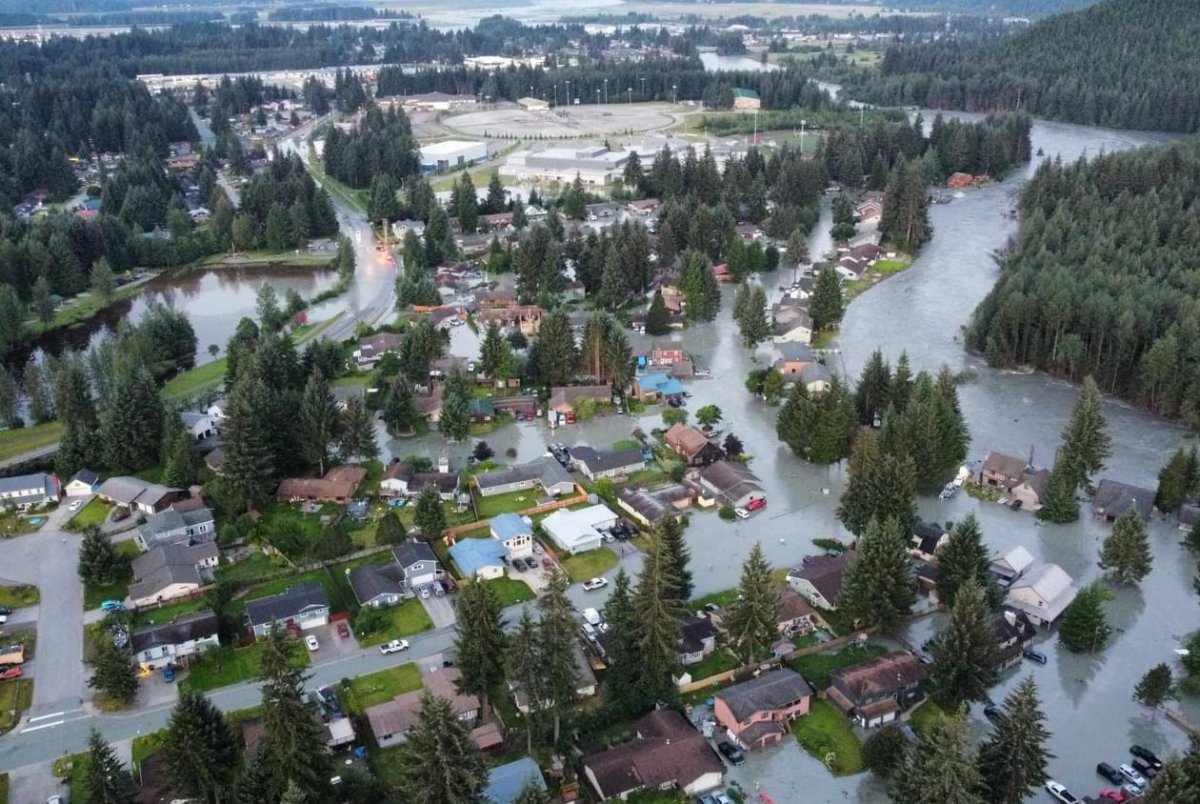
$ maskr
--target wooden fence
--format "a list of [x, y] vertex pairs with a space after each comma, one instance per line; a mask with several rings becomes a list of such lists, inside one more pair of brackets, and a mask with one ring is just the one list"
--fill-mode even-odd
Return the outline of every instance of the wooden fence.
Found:
[[[518, 516], [532, 516], [587, 502], [589, 493], [580, 485], [576, 483], [575, 488], [576, 493], [571, 497], [557, 500], [517, 511]], [[491, 519], [483, 519], [450, 528], [445, 532], [445, 536], [453, 537], [488, 527]]]
[[846, 646], [873, 633], [876, 629], [872, 628], [836, 638], [826, 642], [798, 648], [778, 658], [757, 663], [746, 665], [685, 684], [678, 685], [679, 693], [684, 694], [720, 684], [750, 675], [764, 665], [780, 662], [785, 663], [807, 656]]

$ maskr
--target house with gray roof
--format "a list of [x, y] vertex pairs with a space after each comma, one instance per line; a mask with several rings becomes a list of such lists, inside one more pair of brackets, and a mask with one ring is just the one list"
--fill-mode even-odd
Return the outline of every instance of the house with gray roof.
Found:
[[744, 507], [754, 500], [765, 499], [766, 495], [756, 475], [745, 465], [724, 460], [719, 460], [699, 471], [691, 473], [689, 477], [704, 496], [711, 497], [736, 508]]
[[166, 544], [155, 547], [132, 562], [134, 581], [129, 588], [129, 597], [135, 606], [146, 606], [189, 595], [197, 591], [211, 579], [211, 572], [219, 562], [219, 551], [215, 543], [210, 541], [194, 545], [178, 544]]
[[754, 750], [780, 741], [788, 734], [790, 722], [808, 713], [812, 689], [806, 680], [793, 670], [784, 668], [763, 673], [757, 677], [734, 685], [716, 693], [713, 714], [730, 737], [747, 750]]
[[58, 482], [54, 475], [43, 473], [32, 474], [12, 477], [0, 478], [0, 507], [8, 507], [24, 510], [59, 501], [60, 494]]
[[646, 526], [651, 526], [670, 516], [678, 517], [691, 505], [692, 493], [687, 487], [680, 484], [675, 484], [652, 490], [622, 486], [617, 491], [617, 505], [631, 517]]
[[132, 476], [111, 477], [100, 485], [96, 492], [101, 499], [118, 506], [148, 515], [163, 511], [182, 496], [181, 490], [146, 481]]
[[256, 637], [263, 637], [274, 627], [289, 628], [294, 627], [305, 630], [328, 624], [330, 607], [324, 588], [319, 582], [311, 581], [294, 585], [276, 595], [248, 602], [245, 607], [247, 622]]
[[401, 571], [402, 585], [410, 592], [445, 577], [445, 572], [432, 548], [427, 542], [409, 540], [393, 548], [392, 552], [394, 560]]
[[528, 788], [534, 789], [546, 795], [548, 789], [540, 767], [531, 757], [525, 756], [514, 761], [492, 768], [488, 772], [487, 784], [484, 790], [484, 800], [497, 804], [514, 804]]
[[138, 663], [156, 669], [169, 664], [186, 664], [194, 657], [211, 648], [219, 646], [219, 622], [215, 613], [208, 610], [176, 618], [172, 623], [143, 627], [132, 632], [130, 640], [135, 659]]
[[619, 450], [597, 450], [589, 446], [576, 446], [571, 451], [571, 459], [575, 468], [591, 480], [616, 477], [631, 474], [646, 468], [641, 448], [631, 448]]
[[378, 608], [398, 605], [406, 596], [403, 570], [395, 563], [378, 565], [371, 564], [347, 571], [348, 581], [360, 606]]
[[81, 496], [93, 494], [98, 486], [100, 481], [97, 473], [89, 469], [81, 469], [77, 471], [63, 488], [63, 490], [66, 496]]
[[145, 523], [139, 526], [134, 538], [139, 548], [148, 551], [158, 546], [173, 544], [186, 544], [212, 541], [215, 537], [215, 520], [212, 511], [206, 507], [202, 506], [194, 509], [179, 511], [172, 507], [160, 513], [150, 515]]
[[1079, 592], [1072, 579], [1059, 565], [1050, 563], [1037, 566], [1012, 583], [1004, 600], [1006, 607], [1022, 612], [1037, 626], [1048, 626], [1058, 619]]
[[552, 457], [544, 456], [527, 463], [510, 468], [481, 473], [473, 477], [481, 496], [485, 497], [518, 491], [535, 489], [540, 487], [546, 496], [557, 496], [570, 493], [574, 490], [574, 482], [568, 472]]
[[1153, 510], [1156, 497], [1155, 491], [1107, 479], [1101, 479], [1092, 498], [1091, 504], [1094, 518], [1106, 522], [1113, 522], [1127, 510], [1134, 509], [1143, 520], [1148, 520]]

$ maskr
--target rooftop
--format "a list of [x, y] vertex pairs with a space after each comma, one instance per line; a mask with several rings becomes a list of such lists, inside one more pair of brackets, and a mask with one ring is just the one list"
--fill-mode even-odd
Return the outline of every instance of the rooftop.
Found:
[[131, 648], [136, 653], [157, 646], [176, 645], [213, 636], [218, 633], [218, 618], [214, 612], [207, 610], [180, 617], [171, 623], [146, 627], [135, 630], [131, 636]]
[[313, 607], [329, 607], [328, 599], [324, 589], [320, 583], [314, 581], [297, 584], [274, 596], [248, 602], [245, 607], [247, 618], [252, 626], [265, 625], [292, 617], [304, 610]]
[[479, 571], [489, 567], [503, 566], [504, 546], [499, 540], [488, 538], [462, 538], [449, 548], [449, 553], [463, 575], [469, 578], [474, 577]]
[[914, 654], [907, 652], [895, 652], [860, 664], [836, 670], [830, 674], [832, 685], [851, 696], [856, 700], [874, 697], [881, 693], [896, 689], [910, 686], [926, 679], [928, 674], [924, 666]]
[[758, 677], [734, 685], [718, 692], [715, 697], [724, 702], [738, 722], [744, 722], [757, 713], [786, 707], [812, 694], [812, 689], [806, 680], [798, 673], [793, 670], [784, 668], [764, 673]]
[[519, 514], [507, 512], [492, 518], [489, 523], [492, 535], [501, 541], [532, 533], [532, 528]]

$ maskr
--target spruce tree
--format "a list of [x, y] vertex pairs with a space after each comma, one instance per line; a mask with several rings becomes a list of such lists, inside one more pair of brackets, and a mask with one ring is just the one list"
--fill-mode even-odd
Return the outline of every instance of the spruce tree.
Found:
[[1146, 672], [1136, 685], [1133, 694], [1133, 699], [1144, 706], [1156, 711], [1163, 703], [1177, 698], [1178, 694], [1171, 669], [1167, 664], [1159, 664]]
[[946, 543], [937, 555], [939, 571], [937, 591], [939, 600], [948, 607], [953, 607], [959, 588], [972, 579], [983, 589], [990, 605], [998, 604], [1000, 596], [995, 577], [989, 570], [989, 552], [983, 541], [981, 529], [975, 515], [971, 513], [953, 528]]
[[117, 379], [112, 390], [112, 398], [100, 418], [100, 437], [105, 463], [114, 469], [131, 472], [158, 464], [161, 450], [164, 410], [156, 382], [148, 369], [142, 366]]
[[771, 656], [772, 647], [779, 638], [778, 613], [779, 596], [771, 576], [771, 568], [762, 551], [760, 542], [756, 542], [742, 568], [738, 598], [730, 604], [728, 616], [725, 621], [725, 627], [737, 655], [747, 664], [763, 660]]
[[310, 800], [306, 793], [298, 786], [294, 780], [289, 780], [286, 788], [280, 800], [280, 804], [307, 804]]
[[810, 305], [810, 312], [815, 332], [836, 329], [842, 318], [844, 310], [844, 302], [840, 276], [831, 268], [824, 268], [817, 276]]
[[[60, 478], [70, 478], [80, 469], [98, 466], [100, 455], [100, 444], [97, 433], [99, 422], [86, 374], [78, 361], [66, 361], [55, 377], [54, 405], [64, 429], [55, 458], [55, 468]], [[11, 379], [5, 370], [2, 378], [7, 388], [11, 385]], [[7, 425], [12, 418], [9, 414], [0, 424]]]
[[645, 700], [654, 701], [670, 696], [674, 688], [673, 679], [678, 669], [678, 644], [681, 624], [686, 613], [683, 604], [672, 596], [679, 582], [673, 575], [673, 563], [660, 538], [652, 536], [646, 550], [633, 599], [633, 608], [636, 619], [634, 631], [641, 672], [641, 691]]
[[262, 425], [261, 417], [267, 404], [268, 392], [259, 375], [256, 358], [251, 357], [243, 362], [229, 396], [225, 419], [222, 424], [222, 438], [224, 458], [218, 480], [218, 489], [223, 502], [231, 511], [245, 512], [264, 504], [273, 483], [275, 469], [268, 434]]
[[1054, 464], [1047, 482], [1046, 491], [1041, 500], [1041, 506], [1034, 515], [1040, 520], [1057, 524], [1064, 524], [1076, 521], [1079, 517], [1079, 503], [1075, 496], [1076, 486], [1072, 478], [1075, 472], [1070, 465], [1070, 459], [1060, 453]]
[[1174, 515], [1195, 490], [1196, 479], [1191, 469], [1196, 460], [1196, 449], [1194, 445], [1190, 453], [1186, 453], [1182, 448], [1178, 449], [1159, 473], [1155, 505], [1160, 511]]
[[116, 647], [108, 638], [100, 641], [93, 667], [93, 674], [87, 685], [112, 702], [125, 706], [132, 704], [136, 698], [138, 689], [137, 670], [129, 653]]
[[345, 401], [340, 417], [338, 446], [341, 459], [346, 462], [375, 460], [378, 456], [379, 450], [375, 435], [375, 426], [373, 414], [361, 397], [351, 397]]
[[480, 364], [479, 371], [488, 378], [498, 378], [510, 359], [512, 350], [510, 345], [501, 332], [497, 321], [491, 321], [487, 326], [481, 346]]
[[1072, 409], [1071, 417], [1063, 435], [1063, 452], [1070, 456], [1072, 466], [1078, 474], [1073, 478], [1078, 486], [1089, 486], [1091, 476], [1103, 468], [1105, 459], [1111, 454], [1111, 439], [1107, 430], [1107, 423], [1102, 410], [1102, 397], [1094, 379], [1090, 376], [1084, 378], [1082, 390]]
[[297, 639], [281, 628], [274, 628], [259, 641], [263, 643], [260, 677], [261, 681], [263, 733], [259, 750], [264, 777], [272, 799], [281, 797], [290, 782], [294, 782], [311, 795], [322, 800], [327, 794], [330, 775], [330, 761], [324, 743], [324, 727], [314, 715], [313, 706], [301, 697], [308, 678], [303, 669], [295, 664], [294, 655], [299, 648]]
[[988, 793], [988, 800], [997, 804], [1019, 804], [1048, 780], [1047, 763], [1054, 756], [1045, 748], [1051, 734], [1044, 726], [1046, 718], [1041, 709], [1037, 686], [1032, 677], [1026, 677], [1005, 699], [1002, 705], [1002, 716], [994, 726], [991, 735], [979, 748], [979, 765]]
[[979, 794], [984, 782], [970, 748], [970, 737], [965, 714], [960, 713], [937, 720], [927, 734], [909, 753], [907, 760], [895, 773], [892, 794], [893, 800], [907, 804], [984, 804], [988, 800]]
[[881, 521], [873, 518], [859, 540], [857, 554], [844, 573], [841, 590], [837, 600], [838, 609], [863, 627], [877, 626], [885, 632], [893, 632], [908, 613], [916, 599], [915, 585], [907, 549], [907, 531], [896, 518]]
[[118, 758], [114, 749], [106, 743], [97, 730], [93, 728], [89, 734], [84, 787], [87, 802], [91, 804], [133, 804], [138, 800], [137, 789], [129, 772]]
[[667, 516], [657, 525], [657, 534], [662, 543], [666, 559], [669, 563], [669, 574], [673, 580], [668, 592], [672, 598], [682, 604], [690, 600], [693, 592], [692, 574], [688, 567], [690, 556], [685, 537], [682, 520], [674, 516]]
[[380, 414], [389, 435], [395, 437], [411, 434], [420, 418], [415, 403], [410, 384], [403, 376], [397, 376], [392, 382], [387, 391], [387, 396]]
[[1093, 582], [1079, 591], [1075, 598], [1065, 610], [1059, 629], [1059, 636], [1064, 645], [1074, 653], [1097, 652], [1105, 646], [1111, 633], [1111, 627], [1108, 625], [1103, 603], [1112, 597], [1111, 593], [1097, 582]]
[[906, 352], [902, 352], [897, 361], [896, 367], [891, 376], [891, 384], [888, 391], [889, 404], [897, 411], [902, 413], [906, 410], [914, 385], [913, 375], [911, 370], [910, 361]]
[[442, 405], [438, 423], [439, 429], [446, 438], [453, 441], [464, 441], [469, 437], [471, 420], [469, 407], [472, 395], [470, 383], [466, 376], [459, 371], [455, 371], [447, 379], [444, 388]]
[[948, 710], [956, 710], [963, 704], [985, 699], [987, 688], [994, 679], [997, 656], [997, 642], [989, 616], [985, 593], [973, 577], [967, 579], [959, 588], [947, 623], [934, 639], [930, 652], [933, 658], [929, 683], [931, 697]]
[[881, 423], [883, 416], [889, 405], [891, 379], [891, 371], [880, 350], [876, 349], [872, 354], [865, 365], [856, 388], [855, 403], [859, 423], [866, 426], [875, 426], [877, 421]]
[[110, 535], [106, 533], [97, 525], [87, 525], [84, 530], [78, 560], [77, 571], [80, 578], [85, 584], [98, 585], [107, 585], [116, 583], [130, 571], [130, 558], [118, 552], [112, 542]]
[[553, 744], [559, 743], [561, 717], [575, 701], [579, 684], [575, 663], [575, 654], [577, 647], [578, 624], [573, 606], [566, 594], [569, 581], [565, 573], [556, 568], [550, 571], [546, 588], [536, 602], [540, 615], [538, 630], [545, 699], [549, 713], [553, 718]]
[[621, 567], [613, 581], [612, 588], [603, 610], [604, 620], [609, 626], [609, 637], [606, 647], [606, 659], [608, 666], [605, 678], [605, 683], [610, 703], [620, 712], [631, 714], [641, 709], [641, 696], [638, 683], [639, 675], [636, 640], [634, 629], [636, 618], [632, 600], [629, 577]]
[[324, 476], [332, 445], [337, 441], [340, 434], [341, 421], [336, 400], [326, 379], [319, 370], [314, 370], [309, 377], [301, 398], [298, 414], [298, 422], [301, 438], [299, 446], [306, 460], [317, 466], [320, 474]]
[[425, 541], [431, 541], [440, 537], [447, 527], [445, 510], [437, 487], [432, 485], [423, 488], [414, 507], [414, 523]]
[[500, 603], [492, 587], [484, 583], [470, 583], [459, 593], [455, 608], [456, 614], [455, 661], [460, 673], [457, 687], [460, 694], [472, 694], [479, 698], [481, 712], [488, 712], [488, 698], [492, 691], [499, 689], [504, 680], [505, 624]]
[[645, 334], [653, 336], [666, 335], [670, 330], [670, 318], [660, 289], [656, 289], [652, 298], [645, 320]]
[[892, 723], [875, 730], [862, 744], [862, 756], [865, 767], [877, 776], [887, 779], [905, 762], [908, 743], [898, 727]]
[[545, 730], [545, 711], [535, 703], [546, 700], [546, 678], [542, 671], [542, 644], [539, 636], [537, 623], [531, 618], [530, 611], [527, 606], [522, 611], [517, 627], [507, 641], [506, 664], [507, 676], [516, 688], [523, 691], [530, 703], [529, 710], [525, 717], [526, 723], [527, 753], [531, 754], [534, 737], [541, 737]]
[[1146, 528], [1136, 508], [1130, 508], [1118, 517], [1104, 542], [1100, 558], [1110, 574], [1122, 583], [1136, 585], [1151, 571], [1152, 560]]
[[422, 695], [418, 721], [400, 748], [400, 763], [404, 770], [404, 799], [415, 804], [444, 804], [448, 802], [477, 801], [487, 781], [485, 764], [466, 727], [456, 716], [448, 701], [427, 692]]
[[390, 510], [380, 518], [376, 528], [376, 545], [397, 545], [403, 543], [407, 537], [407, 533], [401, 521], [394, 511]]
[[555, 310], [541, 324], [536, 341], [537, 351], [536, 355], [538, 376], [544, 384], [552, 386], [564, 386], [570, 384], [575, 375], [578, 362], [575, 339], [567, 312], [563, 310]]
[[896, 519], [903, 533], [911, 533], [916, 519], [915, 495], [916, 471], [910, 457], [881, 454], [875, 434], [865, 431], [858, 440], [849, 460], [849, 481], [838, 508], [838, 518], [854, 535], [862, 535], [872, 519]]
[[228, 799], [238, 778], [241, 756], [239, 741], [221, 712], [207, 697], [197, 691], [182, 691], [166, 728], [159, 753], [165, 773], [174, 791], [211, 804], [217, 804]]

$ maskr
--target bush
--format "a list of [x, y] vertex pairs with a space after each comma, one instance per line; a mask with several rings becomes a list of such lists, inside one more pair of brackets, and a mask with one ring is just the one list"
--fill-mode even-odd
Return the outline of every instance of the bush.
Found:
[[863, 744], [862, 753], [864, 764], [870, 771], [884, 778], [888, 778], [904, 760], [907, 742], [896, 725], [888, 725], [872, 734]]
[[735, 518], [734, 508], [729, 505], [724, 505], [719, 510], [718, 514], [721, 519], [728, 521], [733, 521]]
[[366, 606], [359, 609], [354, 618], [354, 631], [360, 637], [365, 637], [375, 633], [387, 627], [390, 621], [387, 615], [380, 609], [370, 606]]

